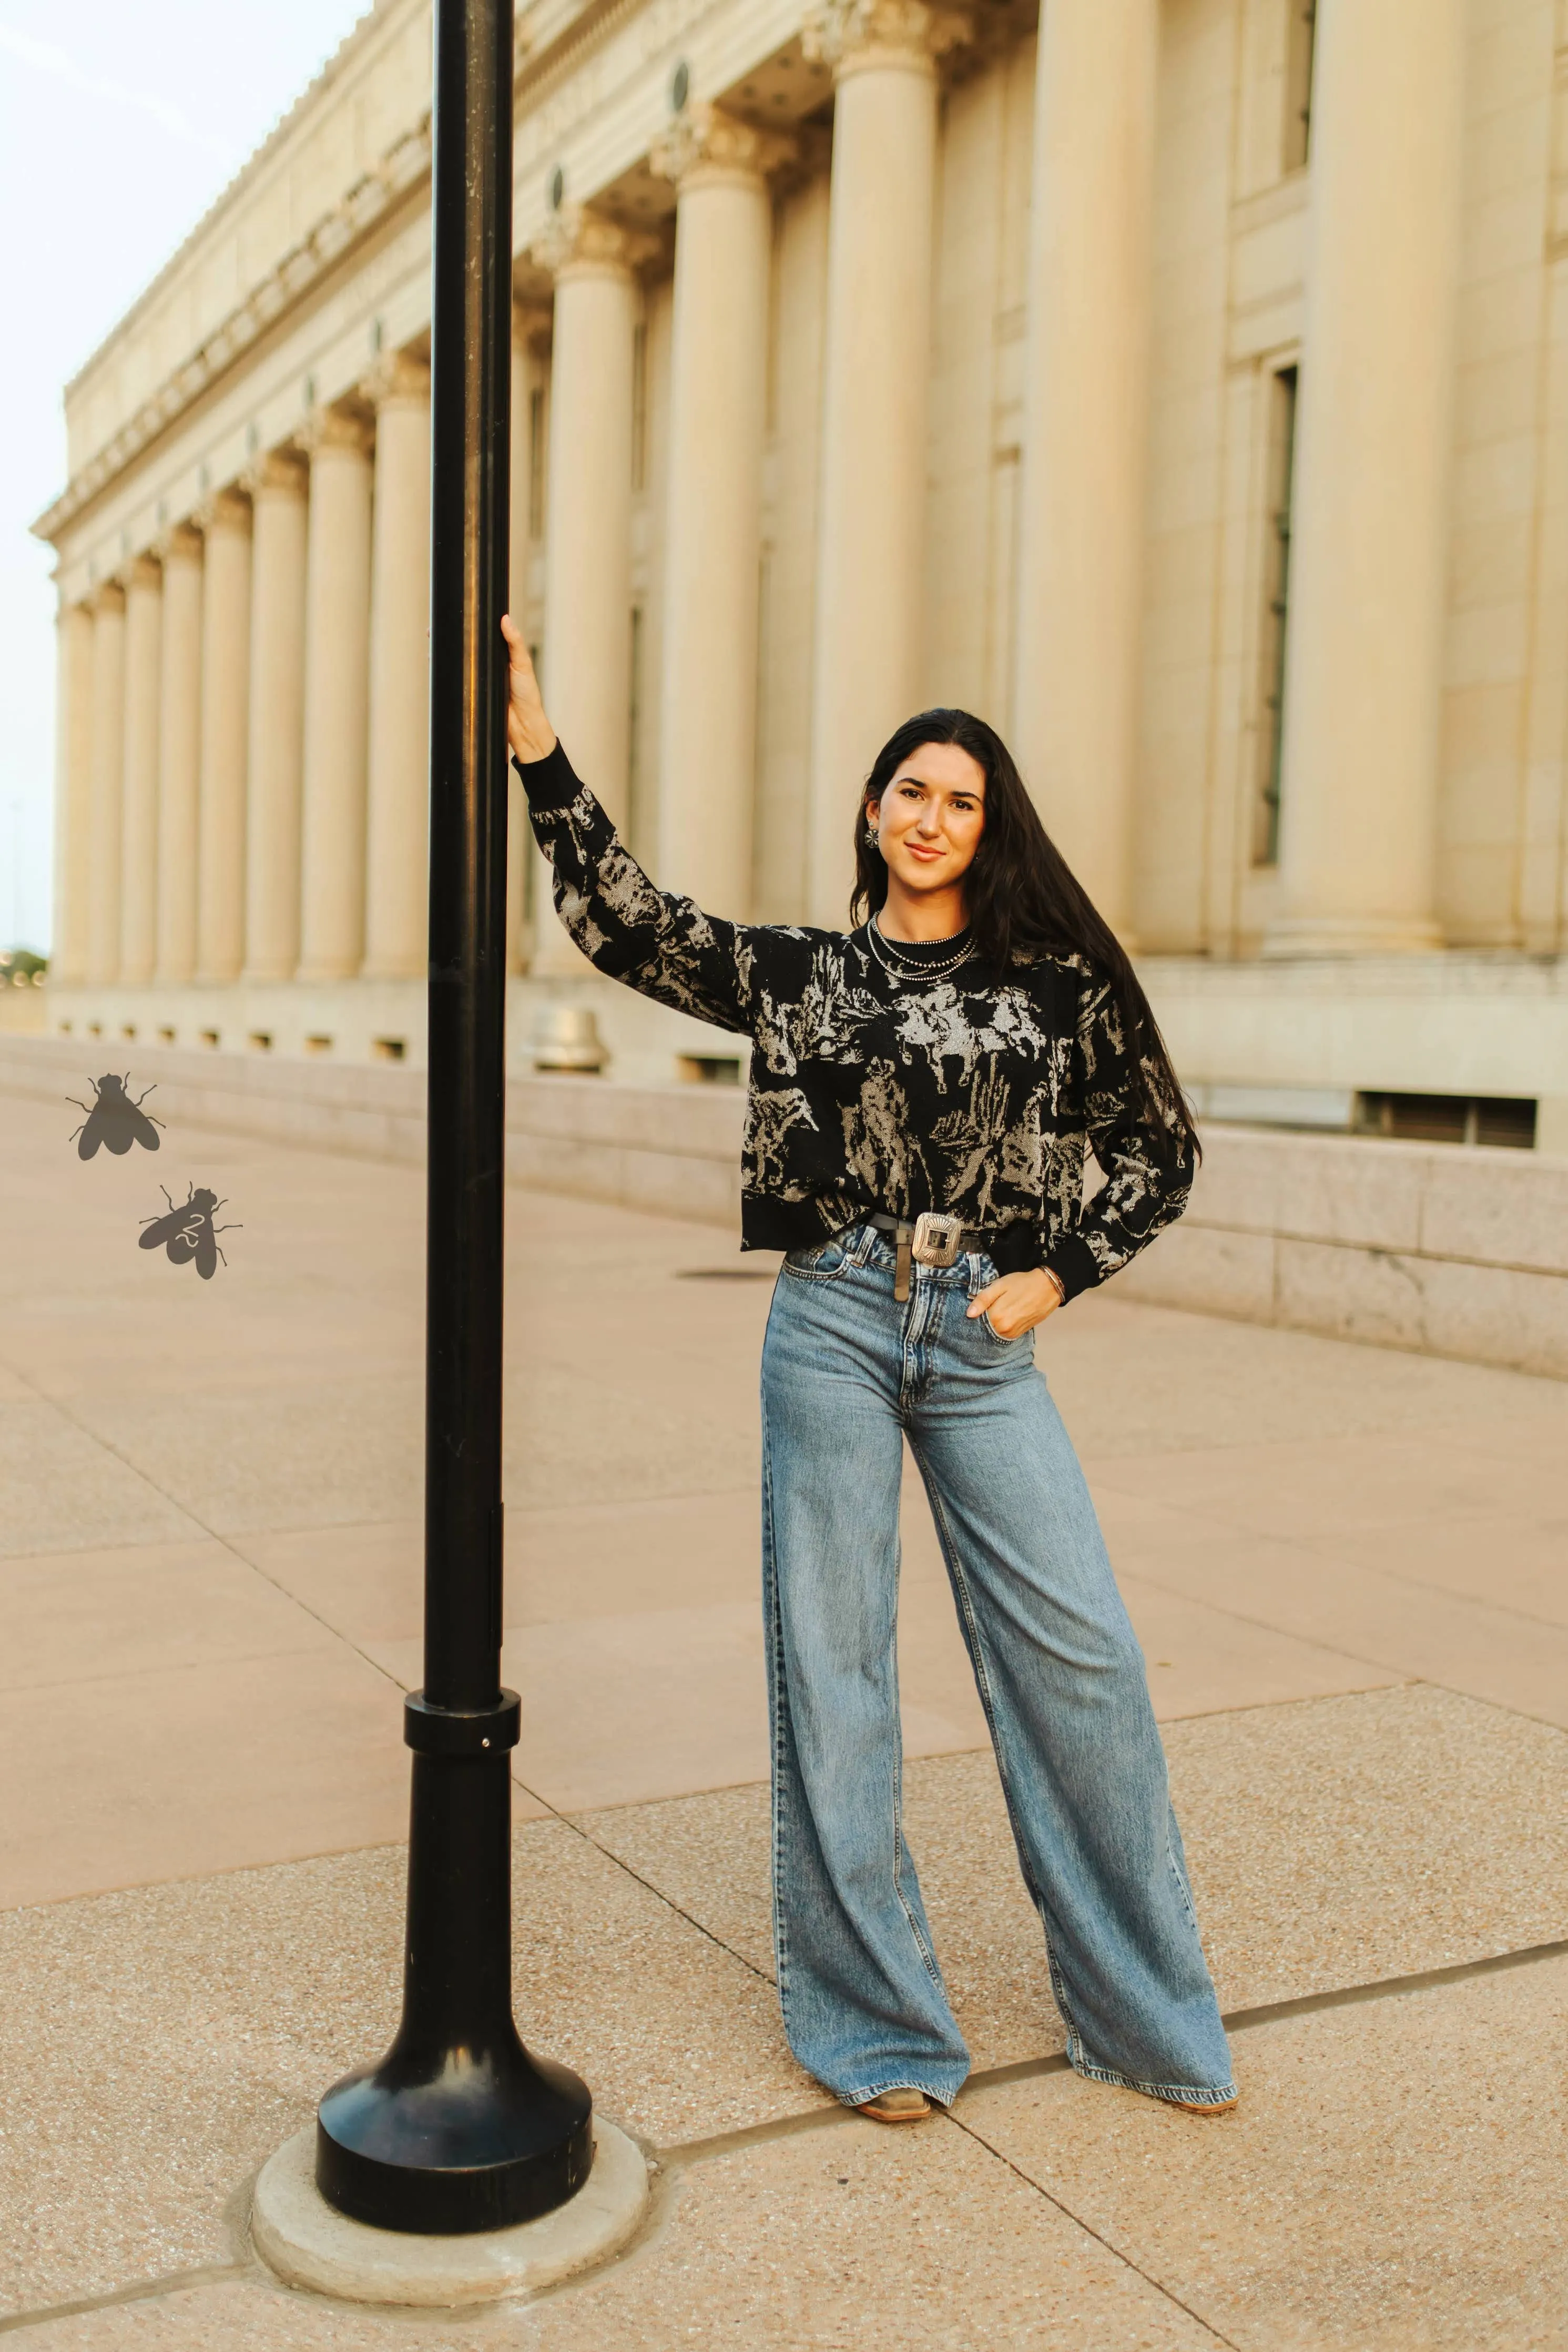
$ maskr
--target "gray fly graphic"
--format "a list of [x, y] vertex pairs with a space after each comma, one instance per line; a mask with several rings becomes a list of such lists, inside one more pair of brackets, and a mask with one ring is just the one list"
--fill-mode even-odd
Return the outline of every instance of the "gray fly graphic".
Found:
[[129, 1073], [123, 1077], [111, 1073], [88, 1082], [94, 1087], [94, 1099], [90, 1107], [73, 1097], [68, 1097], [87, 1113], [84, 1122], [73, 1132], [72, 1140], [79, 1137], [78, 1156], [84, 1161], [93, 1158], [102, 1144], [115, 1156], [125, 1156], [136, 1142], [155, 1152], [161, 1147], [157, 1128], [162, 1124], [141, 1108], [154, 1087], [149, 1087], [135, 1099], [128, 1095]]
[[226, 1203], [207, 1188], [190, 1187], [187, 1203], [177, 1206], [162, 1186], [168, 1213], [141, 1221], [146, 1228], [140, 1236], [140, 1246], [146, 1251], [162, 1246], [170, 1262], [178, 1265], [194, 1261], [199, 1277], [210, 1281], [220, 1259], [226, 1267], [227, 1261], [215, 1236], [224, 1230], [244, 1229], [238, 1226], [217, 1226], [214, 1222], [215, 1212]]

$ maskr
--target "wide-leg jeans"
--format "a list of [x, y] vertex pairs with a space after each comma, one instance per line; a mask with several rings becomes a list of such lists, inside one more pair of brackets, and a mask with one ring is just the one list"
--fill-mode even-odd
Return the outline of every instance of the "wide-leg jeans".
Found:
[[762, 1355], [764, 1599], [772, 1726], [774, 1902], [778, 1977], [789, 2045], [809, 2072], [850, 2105], [905, 2085], [948, 2104], [965, 2081], [969, 2057], [949, 2004], [903, 1822], [895, 1636], [903, 1445], [907, 1438], [925, 1486], [993, 1742], [1024, 1879], [1043, 1923], [1051, 1978], [1074, 2069], [1176, 2103], [1212, 2103], [1233, 2095], [1228, 2045], [1201, 1946], [1140, 1650], [1114, 1581], [1085, 1479], [1026, 1338], [1008, 1342], [966, 1307], [996, 1272], [980, 1255], [945, 1269], [915, 1267], [908, 1302], [894, 1302], [893, 1247], [869, 1224], [783, 1264]]

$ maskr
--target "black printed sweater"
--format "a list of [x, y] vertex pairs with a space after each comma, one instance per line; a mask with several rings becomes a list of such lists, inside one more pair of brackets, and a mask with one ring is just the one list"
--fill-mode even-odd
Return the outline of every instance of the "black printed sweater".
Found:
[[[848, 934], [799, 926], [733, 924], [653, 885], [559, 746], [546, 760], [519, 765], [538, 842], [554, 866], [556, 907], [574, 942], [600, 971], [647, 996], [753, 1042], [743, 1152], [742, 1247], [789, 1250], [816, 1244], [873, 1210], [905, 1217], [940, 1209], [998, 1237], [988, 1247], [1000, 1272], [1048, 1265], [1070, 1297], [1113, 1275], [1186, 1206], [1193, 1170], [1185, 1139], [1150, 1124], [1108, 983], [1076, 954], [1020, 963], [999, 983], [977, 955], [944, 977], [894, 978], [875, 955], [863, 927]], [[1090, 1149], [1106, 1180], [1085, 1206], [1083, 1175]]]

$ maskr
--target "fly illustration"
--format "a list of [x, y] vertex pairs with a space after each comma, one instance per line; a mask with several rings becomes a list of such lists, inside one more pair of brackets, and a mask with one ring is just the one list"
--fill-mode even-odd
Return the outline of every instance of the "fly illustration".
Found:
[[214, 1213], [225, 1203], [207, 1189], [192, 1187], [186, 1204], [177, 1206], [163, 1187], [168, 1213], [141, 1222], [147, 1228], [139, 1238], [142, 1250], [164, 1246], [171, 1264], [183, 1265], [193, 1259], [201, 1279], [211, 1280], [220, 1258], [226, 1267], [227, 1261], [216, 1238], [219, 1232], [243, 1228], [214, 1224]]
[[137, 1141], [152, 1151], [160, 1149], [158, 1128], [162, 1123], [141, 1108], [147, 1094], [156, 1089], [150, 1086], [141, 1096], [132, 1099], [125, 1090], [130, 1078], [108, 1073], [94, 1082], [94, 1099], [90, 1108], [74, 1097], [68, 1098], [88, 1113], [83, 1124], [74, 1132], [72, 1139], [79, 1136], [78, 1157], [85, 1161], [92, 1158], [102, 1144], [114, 1155], [124, 1156]]

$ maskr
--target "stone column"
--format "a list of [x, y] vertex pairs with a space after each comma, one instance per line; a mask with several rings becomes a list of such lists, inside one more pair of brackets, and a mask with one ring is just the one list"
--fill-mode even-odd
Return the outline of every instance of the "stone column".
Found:
[[1435, 949], [1435, 823], [1452, 439], [1455, 321], [1463, 152], [1461, 100], [1468, 12], [1460, 0], [1322, 0], [1317, 18], [1310, 234], [1286, 659], [1280, 914], [1264, 944], [1274, 954], [1373, 953]]
[[659, 880], [720, 915], [741, 919], [748, 913], [755, 767], [762, 478], [768, 355], [771, 210], [765, 173], [792, 152], [789, 143], [705, 105], [682, 116], [653, 153], [654, 168], [677, 184], [659, 782]]
[[269, 454], [247, 478], [253, 506], [250, 686], [246, 802], [245, 971], [249, 980], [270, 981], [292, 978], [299, 955], [301, 786], [305, 677], [308, 476], [303, 460], [282, 451]]
[[119, 979], [120, 950], [122, 801], [124, 743], [125, 592], [117, 582], [100, 588], [94, 602], [92, 663], [89, 866], [89, 931], [85, 977], [90, 984], [111, 984]]
[[198, 513], [204, 546], [202, 627], [199, 814], [197, 831], [197, 980], [212, 984], [237, 978], [245, 962], [247, 750], [249, 729], [252, 580], [252, 510], [248, 500], [233, 490], [220, 493]]
[[369, 431], [359, 416], [331, 410], [313, 421], [308, 438], [311, 457], [307, 601], [307, 639], [304, 719], [300, 980], [338, 980], [359, 973], [365, 952], [366, 806], [369, 712], [372, 477]]
[[160, 564], [147, 556], [133, 561], [126, 575], [125, 688], [125, 740], [122, 786], [120, 981], [139, 986], [151, 981], [155, 965], [157, 936], [159, 761], [162, 615], [162, 577]]
[[94, 618], [89, 605], [62, 602], [57, 614], [55, 842], [55, 924], [49, 978], [58, 987], [78, 986], [86, 976], [90, 925], [90, 853], [93, 771], [93, 689]]
[[202, 708], [203, 545], [199, 532], [184, 525], [169, 533], [160, 544], [163, 583], [162, 675], [160, 684], [156, 973], [160, 982], [180, 984], [190, 981], [195, 970]]
[[423, 362], [398, 354], [382, 364], [367, 387], [376, 404], [371, 608], [364, 969], [367, 977], [423, 977], [426, 968], [428, 872], [431, 449], [430, 371]]
[[912, 0], [827, 0], [806, 23], [807, 52], [834, 64], [836, 83], [831, 195], [818, 546], [808, 885], [810, 919], [837, 927], [844, 923], [852, 872], [851, 834], [857, 789], [886, 734], [920, 705], [936, 114], [936, 55], [967, 34], [966, 19]]
[[[635, 266], [653, 251], [652, 244], [579, 207], [563, 209], [534, 252], [555, 274], [549, 492], [550, 555], [546, 589], [544, 690], [550, 717], [576, 768], [620, 825], [628, 814], [631, 670], [631, 534]], [[534, 971], [580, 973], [582, 961], [553, 917], [540, 921]]]
[[1132, 935], [1133, 838], [1146, 462], [1151, 240], [1159, 0], [1053, 0], [1042, 12], [1036, 80], [1029, 289], [1029, 323], [1013, 716], [1016, 754], [1047, 826], [1103, 914], [1124, 940]]

